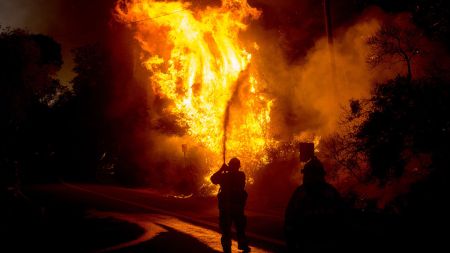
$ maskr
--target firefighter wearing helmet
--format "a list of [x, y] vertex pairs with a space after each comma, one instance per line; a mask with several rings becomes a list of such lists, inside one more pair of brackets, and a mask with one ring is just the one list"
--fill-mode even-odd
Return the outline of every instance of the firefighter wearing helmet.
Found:
[[245, 184], [246, 180], [244, 172], [240, 171], [240, 160], [237, 158], [232, 158], [227, 165], [223, 164], [221, 168], [217, 172], [212, 175], [211, 180], [212, 184], [220, 184], [220, 189], [218, 195], [219, 216], [220, 228], [222, 235], [221, 241], [224, 253], [231, 253], [231, 227], [234, 222], [237, 233], [238, 248], [244, 252], [249, 252], [250, 250], [245, 234], [246, 218], [244, 211], [247, 197], [247, 193], [245, 190]]
[[327, 252], [332, 250], [325, 247], [329, 244], [323, 242], [335, 239], [338, 231], [340, 217], [343, 205], [340, 195], [336, 189], [325, 180], [325, 171], [323, 166], [317, 157], [314, 156], [306, 163], [301, 171], [303, 175], [303, 184], [298, 187], [292, 195], [286, 210], [284, 228], [289, 252], [308, 252], [316, 250], [322, 252]]

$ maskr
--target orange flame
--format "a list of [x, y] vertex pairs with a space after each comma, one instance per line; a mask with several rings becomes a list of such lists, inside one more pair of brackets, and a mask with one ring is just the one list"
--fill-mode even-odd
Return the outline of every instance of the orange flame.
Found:
[[[116, 7], [117, 17], [121, 22], [135, 26], [135, 37], [142, 50], [142, 63], [151, 74], [150, 83], [154, 92], [173, 102], [165, 109], [179, 116], [178, 124], [187, 127], [189, 137], [214, 155], [208, 158], [211, 167], [210, 174], [221, 164], [222, 139], [226, 139], [227, 158], [235, 156], [241, 158], [243, 168], [251, 180], [251, 176], [261, 163], [267, 162], [266, 148], [275, 141], [268, 136], [271, 106], [273, 102], [264, 92], [255, 69], [251, 68], [252, 56], [251, 50], [258, 51], [258, 45], [254, 42], [245, 42], [239, 38], [239, 34], [246, 30], [248, 21], [259, 18], [260, 12], [248, 4], [246, 0], [222, 0], [222, 6], [198, 8], [187, 2], [144, 0], [120, 0]], [[228, 126], [224, 126], [224, 119], [228, 102], [231, 104]], [[209, 180], [209, 175], [205, 179]]]

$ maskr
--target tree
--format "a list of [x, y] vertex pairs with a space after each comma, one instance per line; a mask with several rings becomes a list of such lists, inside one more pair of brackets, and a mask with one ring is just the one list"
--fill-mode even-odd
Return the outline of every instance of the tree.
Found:
[[424, 34], [435, 41], [443, 42], [443, 45], [447, 47], [450, 45], [449, 41], [450, 35], [450, 2], [446, 0], [435, 0], [431, 1], [427, 0], [399, 0], [395, 1], [387, 0], [357, 0], [356, 4], [362, 9], [372, 5], [378, 6], [389, 13], [403, 13], [407, 12], [410, 13], [414, 24], [424, 31]]
[[[446, 76], [436, 69], [421, 76], [414, 76], [414, 59], [429, 53], [424, 51], [426, 38], [423, 33], [406, 22], [402, 24], [387, 23], [373, 36], [369, 38], [367, 42], [372, 49], [367, 60], [372, 67], [384, 67], [399, 63], [403, 64], [406, 74], [399, 74], [396, 78], [389, 80], [374, 87], [370, 98], [350, 102], [350, 106], [346, 110], [344, 119], [341, 123], [341, 131], [333, 137], [324, 140], [322, 144], [326, 149], [322, 154], [326, 156], [341, 168], [347, 169], [362, 183], [370, 181], [380, 182], [382, 186], [388, 183], [397, 182], [411, 176], [411, 169], [416, 170], [415, 174], [444, 172], [447, 162], [444, 153], [449, 151], [447, 128], [450, 121], [448, 114], [449, 103], [448, 96], [450, 84]], [[422, 67], [426, 69], [433, 67], [433, 61], [422, 61]], [[440, 58], [446, 57], [440, 54]]]
[[[141, 136], [137, 137], [135, 132], [137, 127], [143, 131], [147, 125], [143, 124], [148, 117], [146, 95], [142, 90], [137, 91], [129, 79], [132, 78], [132, 73], [128, 73], [131, 63], [126, 66], [121, 65], [128, 55], [122, 51], [120, 61], [113, 57], [118, 53], [107, 44], [101, 42], [82, 46], [73, 50], [75, 66], [73, 71], [77, 74], [72, 81], [73, 89], [73, 95], [68, 98], [68, 103], [60, 108], [59, 117], [65, 117], [66, 137], [69, 145], [60, 144], [65, 156], [62, 160], [70, 167], [66, 170], [65, 177], [72, 180], [96, 180], [100, 177], [126, 184], [133, 184], [144, 181], [137, 165], [136, 153], [143, 151]], [[148, 171], [147, 167], [141, 167], [142, 171]]]
[[90, 44], [72, 50], [75, 64], [74, 71], [76, 75], [72, 81], [73, 93], [68, 95], [55, 106], [55, 117], [60, 119], [60, 125], [64, 132], [58, 133], [61, 141], [58, 144], [58, 149], [61, 156], [60, 159], [61, 166], [65, 167], [64, 175], [65, 179], [81, 181], [91, 181], [96, 179], [96, 170], [101, 165], [103, 160], [109, 160], [111, 155], [110, 148], [113, 138], [111, 134], [110, 127], [111, 123], [107, 119], [108, 102], [111, 97], [112, 70], [106, 47], [100, 44]]
[[416, 29], [402, 29], [395, 25], [383, 25], [379, 31], [375, 35], [370, 37], [367, 42], [371, 48], [371, 52], [366, 61], [373, 67], [375, 67], [384, 64], [395, 64], [402, 61], [406, 66], [407, 71], [406, 78], [409, 82], [412, 78], [412, 64], [413, 58], [423, 53], [422, 48], [420, 48], [420, 41], [422, 34]]
[[[52, 130], [52, 126], [48, 120], [50, 105], [59, 91], [63, 89], [55, 75], [62, 65], [60, 45], [48, 36], [37, 34], [31, 34], [22, 30], [2, 29], [0, 33], [0, 81], [0, 135], [2, 141], [0, 145], [0, 162], [2, 170], [2, 185], [18, 184], [20, 179], [30, 179], [30, 175], [41, 169], [39, 165], [51, 155], [49, 135]], [[40, 171], [45, 175], [45, 171]]]

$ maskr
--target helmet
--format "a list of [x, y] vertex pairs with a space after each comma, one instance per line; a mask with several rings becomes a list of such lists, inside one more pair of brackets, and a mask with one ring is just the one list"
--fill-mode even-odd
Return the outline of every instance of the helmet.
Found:
[[230, 160], [228, 164], [228, 165], [230, 168], [230, 170], [238, 170], [240, 167], [240, 160], [237, 158], [235, 157], [231, 159]]
[[304, 180], [307, 183], [320, 182], [325, 180], [325, 171], [323, 166], [321, 162], [315, 157], [314, 157], [307, 163], [306, 163], [304, 167], [301, 172], [302, 172]]

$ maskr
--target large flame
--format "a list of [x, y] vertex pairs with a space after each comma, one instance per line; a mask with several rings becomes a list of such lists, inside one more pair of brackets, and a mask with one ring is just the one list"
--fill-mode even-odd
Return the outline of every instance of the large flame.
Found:
[[[269, 137], [268, 130], [272, 101], [264, 92], [263, 86], [259, 80], [257, 71], [251, 66], [252, 52], [258, 51], [258, 45], [254, 42], [241, 40], [239, 34], [246, 29], [249, 20], [259, 18], [260, 12], [248, 4], [246, 0], [222, 0], [221, 6], [195, 7], [191, 3], [182, 1], [130, 0], [119, 0], [116, 9], [117, 17], [124, 23], [128, 24], [135, 29], [135, 36], [142, 50], [142, 62], [151, 73], [150, 81], [154, 92], [168, 99], [172, 102], [166, 109], [172, 114], [179, 115], [178, 124], [187, 128], [189, 137], [212, 153], [212, 157], [208, 157], [212, 173], [222, 161], [223, 141], [225, 136], [226, 142], [227, 158], [236, 156], [242, 159], [243, 167], [250, 179], [255, 170], [263, 163], [267, 162], [266, 148], [274, 141]], [[229, 106], [230, 117], [224, 117]]]

